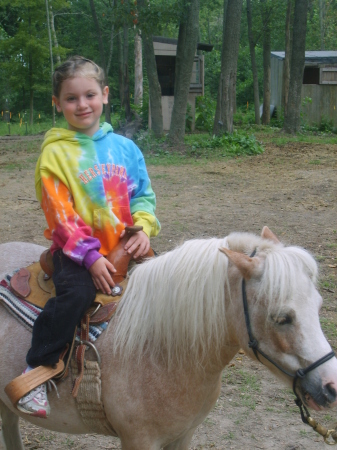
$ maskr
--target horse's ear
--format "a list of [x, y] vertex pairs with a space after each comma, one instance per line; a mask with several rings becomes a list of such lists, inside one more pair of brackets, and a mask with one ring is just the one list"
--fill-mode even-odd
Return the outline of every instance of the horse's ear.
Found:
[[220, 248], [219, 250], [226, 255], [229, 259], [238, 269], [241, 273], [244, 278], [248, 280], [253, 277], [261, 274], [260, 259], [255, 257], [255, 258], [250, 257], [242, 253], [233, 251], [229, 249], [225, 248]]
[[264, 226], [262, 230], [261, 237], [265, 239], [268, 239], [276, 243], [280, 243], [280, 241], [274, 233], [266, 226]]

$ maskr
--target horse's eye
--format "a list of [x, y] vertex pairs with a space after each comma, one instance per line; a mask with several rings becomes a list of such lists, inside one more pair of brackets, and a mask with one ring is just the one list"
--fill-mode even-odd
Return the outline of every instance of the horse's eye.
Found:
[[288, 325], [292, 323], [293, 321], [293, 317], [289, 314], [285, 314], [277, 317], [275, 321], [278, 325]]

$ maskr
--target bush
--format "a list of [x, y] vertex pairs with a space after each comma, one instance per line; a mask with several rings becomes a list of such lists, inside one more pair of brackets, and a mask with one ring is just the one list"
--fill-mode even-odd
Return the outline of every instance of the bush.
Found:
[[229, 156], [254, 155], [262, 153], [264, 150], [261, 144], [256, 139], [254, 135], [250, 135], [243, 133], [235, 133], [231, 134], [225, 133], [220, 136], [214, 136], [205, 135], [193, 136], [189, 143], [191, 146], [191, 150], [189, 151], [189, 155], [202, 156], [208, 157], [215, 156], [223, 156], [221, 157]]
[[200, 96], [196, 98], [196, 105], [195, 124], [195, 128], [199, 130], [211, 132], [213, 129], [214, 120], [216, 104], [215, 100], [209, 97], [205, 96]]
[[233, 121], [235, 125], [251, 125], [255, 124], [255, 111], [250, 109], [244, 108], [246, 109], [240, 109], [234, 114]]

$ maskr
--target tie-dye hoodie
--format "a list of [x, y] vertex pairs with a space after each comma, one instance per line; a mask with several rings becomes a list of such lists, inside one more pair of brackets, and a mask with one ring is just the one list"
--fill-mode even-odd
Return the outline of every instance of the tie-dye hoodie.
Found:
[[150, 183], [142, 153], [132, 141], [113, 133], [112, 127], [105, 122], [92, 137], [69, 130], [54, 128], [47, 132], [42, 147], [42, 152], [37, 163], [35, 174], [36, 195], [45, 214], [48, 226], [44, 233], [46, 238], [53, 241], [51, 248], [52, 253], [61, 248], [67, 256], [79, 264], [89, 268], [102, 254], [107, 255], [118, 242], [121, 231], [128, 225], [142, 225], [145, 233], [149, 236], [156, 236], [160, 230], [160, 225], [155, 216], [155, 196]]

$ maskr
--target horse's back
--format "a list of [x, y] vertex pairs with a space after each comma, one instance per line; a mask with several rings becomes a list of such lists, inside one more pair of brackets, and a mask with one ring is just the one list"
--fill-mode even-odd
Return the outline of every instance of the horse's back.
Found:
[[16, 269], [27, 266], [32, 263], [39, 260], [41, 254], [45, 249], [45, 247], [36, 244], [21, 242], [10, 242], [8, 243], [0, 244], [0, 279], [2, 279], [4, 275], [10, 273]]

